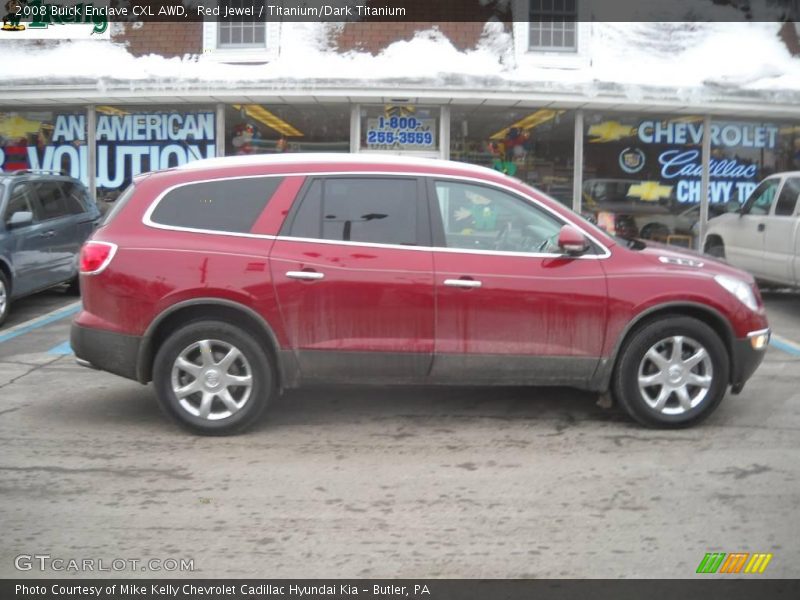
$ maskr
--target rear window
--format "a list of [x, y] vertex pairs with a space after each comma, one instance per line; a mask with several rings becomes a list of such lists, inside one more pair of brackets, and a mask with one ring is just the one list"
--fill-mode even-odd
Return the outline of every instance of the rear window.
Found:
[[234, 233], [248, 233], [284, 178], [276, 177], [257, 177], [253, 178], [225, 179], [184, 185], [167, 192], [158, 204], [150, 217], [153, 223], [175, 227]]

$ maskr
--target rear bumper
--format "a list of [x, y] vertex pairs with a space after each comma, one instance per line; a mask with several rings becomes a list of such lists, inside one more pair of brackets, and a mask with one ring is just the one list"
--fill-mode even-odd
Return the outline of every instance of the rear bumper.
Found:
[[[731, 379], [732, 393], [737, 394], [741, 391], [745, 383], [753, 374], [763, 360], [767, 347], [770, 334], [770, 329], [765, 329], [749, 333], [747, 337], [734, 340], [732, 346], [732, 368]], [[762, 347], [757, 349], [755, 340], [763, 336], [767, 338]]]
[[70, 342], [79, 364], [105, 371], [130, 379], [138, 381], [137, 370], [139, 351], [142, 341], [141, 337], [128, 335], [92, 328], [83, 327], [73, 322], [71, 327]]

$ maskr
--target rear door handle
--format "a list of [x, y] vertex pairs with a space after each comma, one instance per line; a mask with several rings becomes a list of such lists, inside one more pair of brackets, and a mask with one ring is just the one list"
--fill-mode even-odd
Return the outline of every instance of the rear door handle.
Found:
[[39, 234], [40, 237], [45, 238], [52, 237], [55, 235], [55, 231], [51, 230], [49, 231], [43, 232]]
[[319, 272], [311, 271], [289, 271], [285, 273], [288, 278], [302, 280], [310, 280], [314, 281], [324, 279], [324, 274]]
[[443, 282], [445, 286], [464, 288], [472, 289], [481, 287], [482, 283], [481, 281], [469, 279], [447, 279]]

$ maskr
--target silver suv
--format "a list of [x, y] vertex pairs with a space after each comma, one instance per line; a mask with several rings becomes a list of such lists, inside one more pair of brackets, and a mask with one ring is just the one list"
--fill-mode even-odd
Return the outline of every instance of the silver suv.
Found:
[[49, 172], [18, 171], [0, 174], [0, 326], [7, 317], [11, 301], [63, 283], [69, 283], [77, 290], [77, 257], [81, 246], [101, 221], [101, 213], [85, 186], [79, 181], [67, 176]]

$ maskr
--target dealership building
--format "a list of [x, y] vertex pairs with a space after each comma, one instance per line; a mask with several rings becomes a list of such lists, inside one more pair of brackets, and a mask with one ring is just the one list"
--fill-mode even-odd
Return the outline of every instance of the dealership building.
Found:
[[13, 40], [8, 32], [0, 38], [5, 54], [0, 102], [0, 167], [6, 171], [25, 169], [65, 170], [85, 182], [100, 201], [113, 201], [136, 174], [213, 156], [293, 152], [334, 152], [420, 156], [463, 161], [501, 170], [530, 184], [575, 209], [593, 215], [608, 229], [635, 227], [639, 235], [686, 246], [696, 245], [705, 217], [746, 199], [765, 176], [778, 171], [800, 169], [800, 62], [797, 30], [792, 22], [618, 23], [584, 20], [578, 0], [513, 0], [513, 19], [440, 22], [249, 22], [137, 23], [111, 25], [105, 33], [67, 41]]

